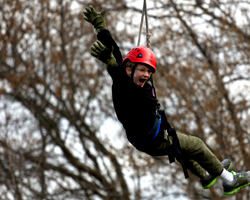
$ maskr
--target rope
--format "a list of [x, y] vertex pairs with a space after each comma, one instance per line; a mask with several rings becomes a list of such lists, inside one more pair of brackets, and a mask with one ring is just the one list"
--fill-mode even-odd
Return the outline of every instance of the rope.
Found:
[[144, 6], [146, 5], [143, 5], [142, 13], [140, 26], [138, 39], [138, 43], [137, 46], [140, 46], [140, 42], [142, 29], [143, 22], [144, 16]]
[[140, 41], [141, 37], [142, 27], [144, 19], [144, 15], [145, 16], [146, 28], [146, 33], [147, 47], [150, 48], [151, 48], [150, 41], [150, 37], [151, 35], [148, 30], [148, 20], [147, 11], [147, 7], [146, 0], [144, 0], [143, 10], [142, 11], [141, 22], [139, 31], [138, 44], [137, 46], [140, 46]]

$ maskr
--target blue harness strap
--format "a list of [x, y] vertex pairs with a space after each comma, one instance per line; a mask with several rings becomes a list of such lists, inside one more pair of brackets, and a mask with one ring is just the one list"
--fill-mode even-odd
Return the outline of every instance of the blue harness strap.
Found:
[[[156, 139], [156, 137], [158, 134], [160, 130], [161, 120], [161, 116], [158, 122], [158, 127], [156, 132], [154, 136], [152, 136], [154, 137], [150, 139], [153, 140], [155, 137]], [[157, 121], [157, 116], [156, 119]]]

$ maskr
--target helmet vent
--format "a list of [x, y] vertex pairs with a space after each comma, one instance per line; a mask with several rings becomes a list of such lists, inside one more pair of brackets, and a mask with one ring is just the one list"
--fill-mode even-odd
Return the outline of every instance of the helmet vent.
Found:
[[143, 56], [140, 52], [137, 57], [138, 58], [142, 58]]

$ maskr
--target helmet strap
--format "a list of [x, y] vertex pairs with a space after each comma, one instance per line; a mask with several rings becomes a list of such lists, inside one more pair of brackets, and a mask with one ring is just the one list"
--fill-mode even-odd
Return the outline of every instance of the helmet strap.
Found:
[[152, 82], [151, 83], [152, 89], [152, 94], [157, 100], [156, 91], [154, 85], [153, 79], [153, 75], [152, 73], [148, 81]]
[[132, 79], [132, 82], [134, 82], [134, 75], [136, 66], [130, 67], [132, 66], [128, 67], [131, 69], [131, 74], [130, 78]]
[[132, 80], [134, 83], [134, 78], [135, 68], [137, 67], [131, 67], [132, 72], [131, 75]]

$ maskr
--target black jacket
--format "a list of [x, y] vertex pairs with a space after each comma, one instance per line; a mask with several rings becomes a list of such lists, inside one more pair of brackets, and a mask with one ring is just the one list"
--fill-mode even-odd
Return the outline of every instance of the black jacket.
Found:
[[[152, 129], [154, 125], [156, 117], [157, 100], [152, 94], [152, 87], [148, 82], [142, 87], [135, 84], [132, 80], [132, 78], [127, 75], [125, 69], [121, 65], [122, 60], [122, 56], [119, 48], [108, 30], [102, 30], [97, 34], [98, 39], [109, 49], [114, 48], [113, 53], [116, 59], [118, 66], [108, 69], [108, 73], [109, 73], [113, 81], [112, 90], [112, 95], [114, 107], [118, 120], [121, 122], [125, 130], [129, 140], [134, 146], [138, 147], [137, 141], [143, 141], [148, 139], [148, 134]], [[161, 133], [159, 137], [163, 137]]]

